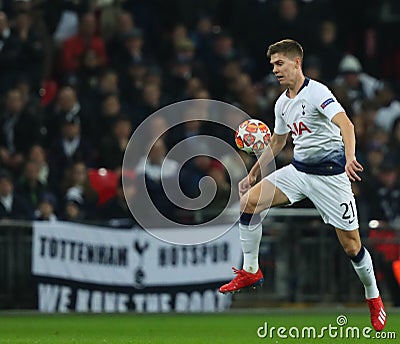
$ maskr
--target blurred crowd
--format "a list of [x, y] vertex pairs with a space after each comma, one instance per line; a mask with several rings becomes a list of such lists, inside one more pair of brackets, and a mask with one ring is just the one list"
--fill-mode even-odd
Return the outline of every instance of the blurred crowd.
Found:
[[[400, 221], [400, 187], [398, 178], [400, 155], [400, 39], [398, 35], [400, 8], [398, 1], [259, 0], [0, 0], [0, 219], [22, 219], [82, 221], [105, 221], [118, 218], [132, 218], [122, 191], [121, 169], [124, 153], [132, 133], [147, 117], [166, 105], [188, 99], [215, 99], [234, 105], [252, 117], [264, 120], [272, 130], [274, 125], [273, 103], [283, 90], [273, 75], [265, 54], [268, 45], [283, 38], [295, 38], [305, 48], [304, 69], [306, 75], [329, 85], [355, 124], [358, 160], [364, 165], [363, 182], [353, 185], [359, 203], [361, 223], [377, 218], [394, 224]], [[135, 186], [135, 174], [145, 174], [149, 190], [157, 205], [169, 216], [187, 222], [196, 221], [169, 202], [161, 193], [160, 170], [168, 151], [180, 140], [202, 133], [214, 134], [233, 145], [233, 132], [209, 126], [207, 122], [188, 118], [185, 124], [168, 131], [157, 140], [148, 158], [138, 164], [127, 197], [140, 207], [140, 191]], [[181, 181], [186, 194], [195, 198], [199, 191], [197, 184], [202, 177], [211, 176], [218, 186], [216, 198], [208, 208], [212, 211], [225, 207], [230, 188], [244, 175], [227, 176], [222, 162], [203, 155], [185, 165]], [[149, 138], [158, 137], [168, 126], [168, 119], [157, 115], [148, 126]], [[277, 159], [278, 167], [290, 163], [292, 147], [289, 143]], [[172, 159], [166, 164], [167, 176], [174, 176], [180, 168]], [[241, 158], [249, 168], [254, 160], [241, 152]], [[225, 164], [236, 164], [235, 157], [220, 157]], [[230, 120], [235, 126], [242, 118], [235, 118]]]

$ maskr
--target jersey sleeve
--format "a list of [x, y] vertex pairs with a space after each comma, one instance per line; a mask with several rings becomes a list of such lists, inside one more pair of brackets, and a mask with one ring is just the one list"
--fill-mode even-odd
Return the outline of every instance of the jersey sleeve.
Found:
[[282, 110], [279, 101], [277, 101], [275, 105], [274, 111], [275, 113], [275, 122], [274, 133], [276, 133], [278, 135], [284, 135], [290, 132], [290, 130], [284, 120], [282, 114]]
[[312, 102], [313, 104], [321, 114], [325, 116], [330, 120], [337, 114], [340, 112], [345, 112], [345, 111], [341, 104], [337, 100], [330, 90], [326, 86], [319, 84], [312, 96]]

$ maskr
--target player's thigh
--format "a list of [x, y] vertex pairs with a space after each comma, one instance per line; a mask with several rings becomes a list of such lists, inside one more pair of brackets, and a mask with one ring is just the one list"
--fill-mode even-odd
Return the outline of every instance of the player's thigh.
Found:
[[337, 228], [336, 229], [336, 233], [339, 241], [347, 255], [352, 256], [356, 256], [360, 250], [361, 248], [361, 241], [358, 229], [352, 230], [344, 230]]
[[241, 211], [249, 213], [258, 213], [268, 208], [281, 205], [290, 204], [289, 200], [283, 192], [267, 179], [263, 179], [249, 190], [246, 194], [241, 197]]
[[344, 172], [343, 174], [330, 176], [308, 175], [308, 182], [310, 186], [307, 196], [315, 205], [325, 223], [331, 224], [336, 228], [348, 231], [359, 229], [357, 209], [353, 193], [351, 188], [351, 184], [346, 174]]
[[263, 179], [257, 184], [251, 188], [247, 194], [242, 197], [241, 202], [241, 210], [247, 212], [258, 212], [271, 207], [290, 204], [305, 198], [303, 191], [305, 181], [304, 180], [304, 175], [296, 170], [291, 164], [275, 171]]

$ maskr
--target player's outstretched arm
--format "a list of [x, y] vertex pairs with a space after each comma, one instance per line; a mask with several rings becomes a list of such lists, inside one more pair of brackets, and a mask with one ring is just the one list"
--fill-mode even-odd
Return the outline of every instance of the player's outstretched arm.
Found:
[[255, 184], [257, 180], [261, 175], [261, 173], [263, 166], [267, 166], [284, 147], [286, 144], [288, 134], [280, 135], [273, 133], [269, 145], [270, 149], [266, 149], [259, 158], [254, 165], [250, 171], [248, 175], [239, 182], [239, 193], [241, 197], [244, 194]]
[[357, 161], [355, 153], [356, 139], [355, 140], [354, 126], [348, 117], [345, 112], [341, 112], [332, 117], [332, 122], [337, 125], [340, 129], [345, 148], [346, 162], [345, 171], [351, 181], [362, 181], [357, 172], [362, 172], [363, 168], [361, 164]]

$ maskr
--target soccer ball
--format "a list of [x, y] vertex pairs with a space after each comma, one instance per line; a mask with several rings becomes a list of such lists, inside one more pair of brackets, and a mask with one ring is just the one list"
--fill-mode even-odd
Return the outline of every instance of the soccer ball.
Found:
[[259, 120], [254, 119], [250, 119], [241, 123], [236, 131], [235, 136], [235, 142], [238, 148], [250, 154], [261, 154], [267, 147], [270, 141], [271, 135], [270, 130], [266, 124]]

